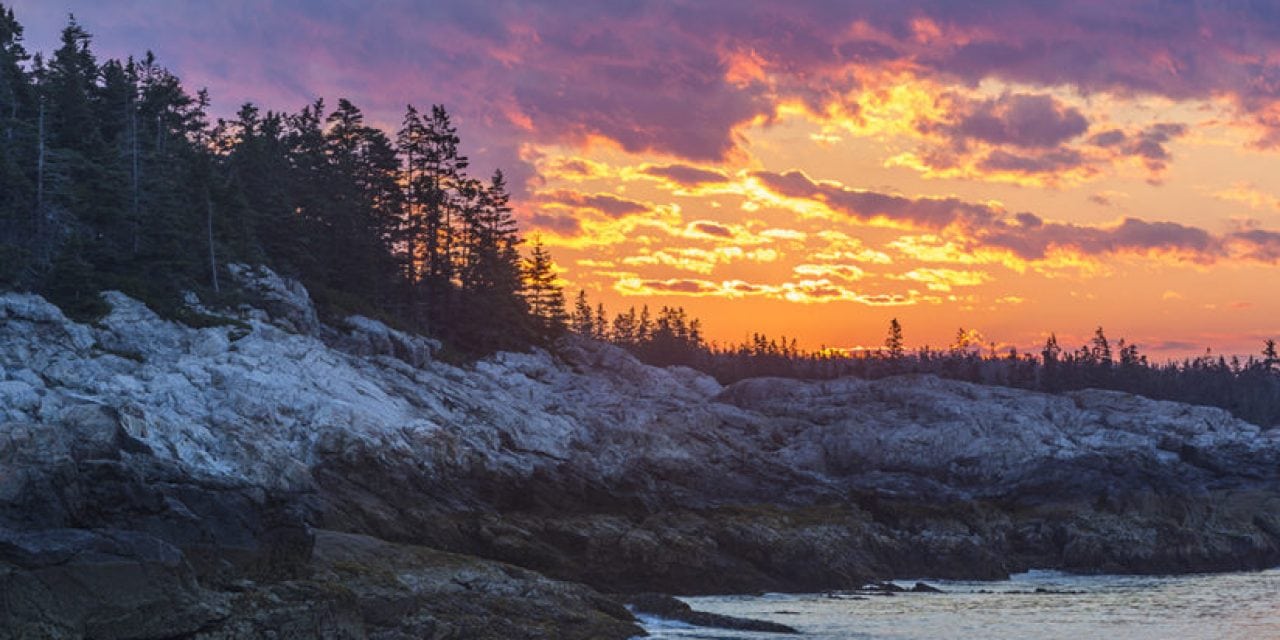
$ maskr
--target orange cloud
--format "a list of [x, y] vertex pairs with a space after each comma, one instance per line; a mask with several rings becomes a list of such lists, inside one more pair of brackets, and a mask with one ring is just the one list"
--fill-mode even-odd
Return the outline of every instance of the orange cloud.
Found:
[[748, 250], [735, 246], [720, 246], [712, 249], [690, 248], [670, 248], [653, 251], [646, 250], [641, 254], [622, 258], [621, 263], [630, 266], [652, 266], [659, 265], [702, 274], [710, 274], [717, 266], [739, 261], [766, 263], [777, 261], [779, 254], [775, 249], [759, 248]]
[[793, 266], [793, 273], [798, 276], [804, 276], [818, 278], [835, 278], [846, 281], [855, 281], [860, 280], [867, 274], [864, 270], [854, 265], [842, 264], [821, 264], [806, 263]]
[[581, 182], [589, 180], [595, 180], [613, 177], [616, 173], [606, 164], [585, 158], [557, 156], [552, 158], [544, 158], [535, 164], [537, 171], [544, 180], [557, 180], [575, 182]]
[[607, 193], [588, 194], [566, 189], [535, 193], [532, 201], [545, 206], [556, 207], [580, 211], [589, 211], [615, 219], [626, 215], [640, 213], [652, 210], [655, 205]]
[[980, 285], [992, 280], [990, 274], [980, 271], [931, 268], [918, 268], [902, 274], [886, 276], [892, 279], [913, 281], [925, 284], [930, 291], [949, 292], [954, 287], [967, 287]]
[[725, 298], [734, 299], [750, 297], [760, 297], [804, 304], [820, 304], [834, 302], [855, 302], [870, 306], [903, 306], [924, 303], [939, 303], [943, 300], [935, 296], [924, 296], [913, 290], [906, 293], [867, 294], [853, 290], [825, 279], [806, 279], [778, 284], [760, 284], [739, 280], [714, 281], [702, 279], [648, 279], [637, 277], [623, 277], [614, 282], [614, 290], [625, 296], [660, 296], [664, 295]]
[[1252, 183], [1245, 181], [1238, 181], [1226, 188], [1213, 193], [1214, 197], [1223, 201], [1241, 203], [1254, 210], [1275, 210], [1280, 211], [1280, 198], [1262, 190]]
[[670, 165], [645, 165], [640, 168], [638, 173], [661, 180], [673, 188], [691, 188], [714, 184], [728, 183], [729, 177], [719, 170], [681, 164], [672, 164]]

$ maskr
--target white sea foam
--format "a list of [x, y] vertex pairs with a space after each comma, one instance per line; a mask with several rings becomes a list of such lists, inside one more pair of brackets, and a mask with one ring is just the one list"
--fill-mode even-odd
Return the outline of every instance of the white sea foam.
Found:
[[[809, 640], [938, 640], [982, 638], [990, 640], [1037, 639], [1122, 638], [1136, 640], [1247, 640], [1280, 638], [1280, 569], [1262, 572], [1180, 576], [1080, 576], [1051, 571], [1031, 571], [1000, 582], [930, 581], [944, 590], [944, 594], [901, 594], [856, 600], [827, 598], [824, 594], [801, 594], [770, 597], [725, 596], [685, 598], [696, 609], [727, 615], [775, 621], [797, 627]], [[653, 639], [694, 639], [759, 640], [776, 635], [645, 625]], [[899, 580], [898, 585], [911, 586], [916, 580]]]

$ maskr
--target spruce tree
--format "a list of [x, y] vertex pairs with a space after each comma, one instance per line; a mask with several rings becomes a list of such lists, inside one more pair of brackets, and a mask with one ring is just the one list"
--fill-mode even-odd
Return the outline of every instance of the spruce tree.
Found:
[[609, 328], [605, 308], [603, 303], [599, 303], [596, 308], [592, 337], [599, 341], [607, 341], [609, 338]]
[[634, 343], [639, 346], [648, 343], [652, 336], [653, 325], [652, 325], [650, 312], [648, 306], [644, 305], [640, 314], [638, 321], [635, 326], [634, 337]]
[[636, 344], [637, 318], [636, 310], [633, 305], [626, 313], [621, 313], [617, 314], [612, 324], [612, 328], [611, 333], [614, 343], [624, 347], [631, 347]]
[[463, 178], [463, 173], [468, 165], [468, 159], [459, 153], [459, 138], [450, 116], [442, 105], [433, 105], [431, 115], [424, 123], [425, 138], [422, 181], [419, 191], [422, 198], [425, 240], [425, 273], [422, 280], [427, 307], [428, 327], [435, 327], [446, 318], [448, 296], [453, 277], [453, 225], [458, 202], [453, 191]]
[[580, 336], [589, 338], [593, 337], [595, 333], [593, 312], [586, 296], [585, 290], [580, 289], [575, 299], [574, 307], [570, 317], [570, 327], [573, 332]]
[[485, 351], [498, 348], [515, 348], [534, 339], [538, 323], [532, 322], [523, 292], [524, 275], [519, 246], [522, 242], [513, 216], [504, 176], [500, 171], [495, 173], [486, 187], [467, 179], [464, 195], [467, 204], [462, 232], [455, 243], [464, 259], [459, 265], [457, 301], [451, 312], [451, 321], [438, 328], [451, 332], [464, 347], [471, 350]]
[[890, 359], [896, 361], [901, 360], [905, 354], [903, 335], [902, 327], [896, 317], [891, 319], [889, 326], [889, 330], [885, 345]]
[[388, 301], [388, 288], [398, 269], [390, 256], [391, 243], [395, 234], [400, 207], [400, 190], [397, 182], [399, 163], [390, 141], [381, 131], [365, 125], [362, 111], [347, 99], [339, 99], [337, 108], [326, 118], [328, 127], [324, 134], [330, 202], [324, 210], [320, 222], [325, 231], [322, 251], [326, 286], [360, 299], [367, 304], [374, 305]]
[[396, 139], [397, 150], [401, 158], [403, 177], [402, 210], [396, 242], [401, 248], [401, 263], [405, 278], [404, 303], [408, 314], [416, 322], [421, 322], [425, 315], [418, 305], [417, 291], [421, 276], [424, 257], [421, 251], [425, 237], [424, 214], [422, 210], [421, 185], [424, 172], [426, 135], [422, 120], [416, 108], [409, 104]]
[[563, 293], [557, 283], [552, 261], [540, 238], [535, 237], [529, 257], [525, 264], [525, 294], [531, 314], [537, 320], [539, 333], [545, 339], [553, 338], [563, 332], [566, 322]]

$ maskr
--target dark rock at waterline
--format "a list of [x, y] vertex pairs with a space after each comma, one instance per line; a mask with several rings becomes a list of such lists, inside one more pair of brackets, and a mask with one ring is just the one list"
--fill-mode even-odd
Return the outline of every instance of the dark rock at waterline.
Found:
[[11, 437], [0, 449], [0, 463], [6, 471], [0, 475], [0, 526], [19, 531], [71, 529], [132, 531], [155, 538], [178, 549], [200, 578], [216, 582], [239, 576], [274, 578], [291, 576], [308, 560], [312, 543], [308, 521], [310, 509], [301, 496], [271, 491], [237, 479], [197, 477], [170, 461], [157, 458], [124, 434], [121, 412], [89, 404], [70, 407], [57, 425], [7, 425]]
[[307, 494], [274, 492], [236, 480], [193, 476], [122, 438], [119, 413], [89, 404], [69, 412], [62, 426], [7, 425], [13, 438], [0, 443], [0, 609], [0, 638], [189, 638], [199, 640], [254, 638], [353, 640], [375, 637], [390, 640], [430, 637], [493, 639], [546, 638], [623, 640], [643, 633], [624, 607], [585, 586], [558, 582], [517, 567], [354, 535], [313, 531], [308, 522], [315, 510]]
[[198, 585], [194, 571], [177, 548], [148, 534], [128, 531], [59, 529], [24, 532], [0, 529], [0, 638], [127, 638], [170, 637], [191, 633], [226, 614], [225, 598]]
[[364, 536], [318, 530], [313, 554], [293, 578], [258, 582], [241, 579], [220, 590], [203, 586], [179, 549], [146, 534], [114, 530], [93, 531], [64, 529], [33, 532], [0, 531], [0, 639], [39, 638], [47, 640], [165, 638], [196, 640], [234, 640], [271, 637], [280, 640], [339, 640], [445, 638], [485, 640], [622, 640], [644, 634], [627, 608], [585, 586], [552, 580], [518, 567], [407, 545], [397, 545]]
[[1038, 587], [1033, 590], [1003, 590], [997, 591], [985, 589], [978, 590], [973, 593], [985, 595], [999, 595], [1003, 596], [1012, 595], [1080, 595], [1088, 592], [1077, 590], [1066, 590]]
[[260, 637], [349, 639], [416, 640], [420, 638], [462, 638], [477, 640], [531, 640], [549, 638], [569, 640], [622, 640], [644, 634], [625, 607], [583, 585], [555, 581], [517, 567], [410, 545], [397, 545], [366, 536], [317, 530], [314, 555], [306, 573], [298, 579], [247, 586], [230, 598], [230, 615], [196, 634], [192, 640], [231, 640]]
[[866, 599], [866, 596], [892, 596], [904, 593], [944, 593], [943, 590], [923, 582], [916, 582], [911, 588], [903, 587], [893, 582], [883, 581], [864, 584], [859, 588], [844, 592], [830, 592], [826, 594], [828, 598], [839, 599]]
[[860, 595], [852, 595], [845, 593], [829, 592], [824, 594], [824, 598], [835, 600], [867, 600], [868, 597]]
[[[1280, 562], [1280, 492], [1277, 487], [1240, 485], [1229, 479], [1218, 481], [1227, 488], [1184, 493], [1158, 488], [1159, 476], [1152, 476], [1150, 488], [1125, 492], [1112, 490], [1105, 499], [1076, 499], [1040, 484], [1040, 495], [1013, 503], [1006, 497], [937, 503], [925, 497], [880, 497], [873, 501], [796, 506], [761, 504], [700, 509], [629, 507], [625, 494], [612, 509], [603, 498], [553, 510], [509, 510], [442, 508], [441, 501], [413, 501], [409, 495], [466, 495], [469, 486], [508, 487], [509, 495], [551, 493], [542, 478], [526, 479], [521, 486], [506, 477], [452, 477], [447, 482], [358, 458], [320, 476], [326, 525], [518, 564], [560, 579], [584, 582], [610, 592], [664, 591], [678, 594], [845, 590], [884, 575], [932, 575], [946, 579], [998, 579], [1035, 567], [1083, 572], [1174, 573], [1266, 567]], [[1108, 476], [1095, 474], [1090, 482], [1100, 492]], [[600, 485], [598, 494], [621, 490]], [[405, 495], [406, 479], [416, 490]]]
[[765, 621], [733, 617], [694, 610], [686, 603], [676, 598], [667, 595], [652, 593], [627, 595], [625, 599], [635, 612], [654, 615], [665, 619], [674, 620], [701, 627], [787, 634], [799, 634], [798, 630], [786, 625]]

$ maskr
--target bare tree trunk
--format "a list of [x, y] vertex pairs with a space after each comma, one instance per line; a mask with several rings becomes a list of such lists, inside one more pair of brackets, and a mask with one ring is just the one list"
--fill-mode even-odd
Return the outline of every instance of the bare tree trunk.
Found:
[[417, 300], [418, 272], [417, 259], [417, 243], [418, 227], [416, 206], [415, 169], [415, 157], [413, 153], [412, 142], [406, 151], [407, 158], [406, 207], [405, 227], [406, 231], [405, 243], [407, 274], [408, 278], [407, 299], [408, 314], [412, 321], [416, 321], [418, 317]]
[[207, 235], [209, 254], [209, 261], [211, 272], [211, 281], [215, 293], [220, 293], [214, 244], [213, 229], [213, 208], [211, 196], [206, 192], [207, 215], [206, 219]]
[[10, 150], [9, 149], [12, 144], [14, 132], [14, 127], [13, 125], [17, 118], [18, 102], [16, 91], [10, 91], [9, 85], [7, 79], [0, 75], [0, 91], [12, 92], [9, 113], [9, 119], [6, 123], [5, 132], [5, 136], [7, 144], [4, 152], [7, 159]]
[[131, 96], [130, 103], [130, 115], [132, 171], [132, 252], [135, 256], [139, 250], [140, 220], [139, 187], [140, 172], [139, 167], [138, 133], [137, 118], [137, 108], [134, 100]]
[[37, 169], [37, 218], [43, 226], [44, 220], [44, 177], [45, 155], [45, 109], [43, 96], [40, 101], [38, 120], [38, 146]]

